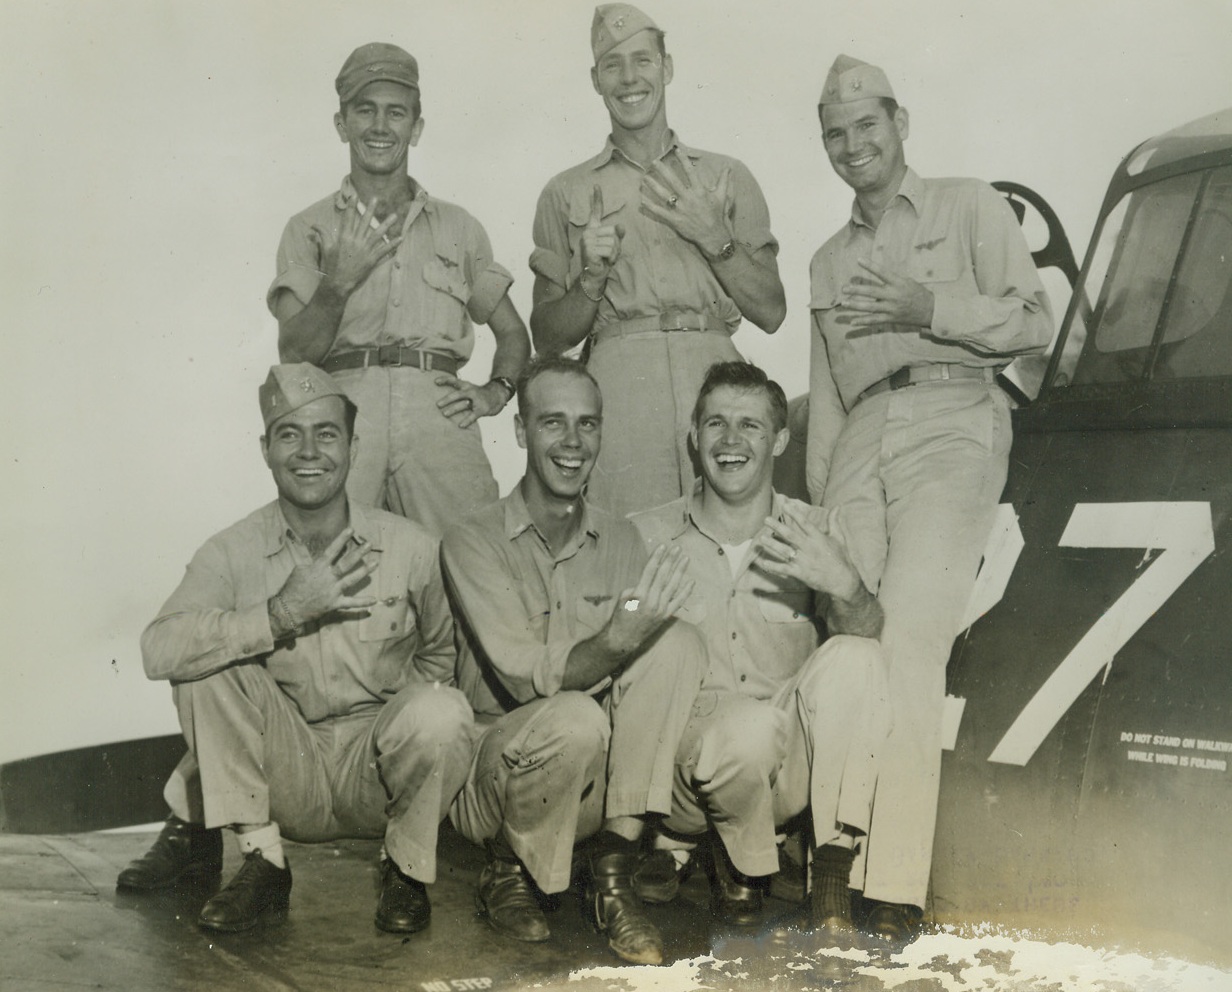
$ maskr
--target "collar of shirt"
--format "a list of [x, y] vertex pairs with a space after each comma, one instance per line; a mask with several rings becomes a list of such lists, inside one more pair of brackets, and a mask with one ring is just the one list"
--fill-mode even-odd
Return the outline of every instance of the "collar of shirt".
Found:
[[[920, 176], [908, 167], [898, 190], [891, 203], [900, 196], [911, 204], [917, 214], [921, 213], [924, 194], [924, 185]], [[852, 227], [863, 227], [871, 229], [871, 225], [866, 222], [860, 210], [858, 199], [854, 199], [852, 204], [851, 223]]]
[[[505, 501], [505, 536], [511, 542], [529, 532], [547, 548], [548, 544], [532, 519], [523, 497], [520, 484], [514, 486]], [[597, 540], [600, 535], [587, 501], [583, 498], [580, 502], [582, 509], [581, 523], [574, 540], [555, 556], [555, 561], [559, 562], [571, 557], [579, 551], [587, 538]]]
[[[436, 209], [435, 202], [423, 186], [413, 179], [409, 179], [415, 188], [415, 193], [412, 199], [412, 206], [404, 223], [403, 230], [408, 226], [420, 212], [434, 213]], [[367, 206], [358, 200], [358, 194], [348, 173], [342, 180], [339, 191], [335, 195], [335, 208], [340, 211], [344, 210], [353, 202], [358, 204], [361, 216], [367, 213]]]
[[[673, 522], [674, 528], [670, 536], [673, 540], [679, 538], [691, 526], [700, 534], [717, 545], [722, 546], [723, 542], [707, 532], [696, 518], [693, 511], [694, 501], [701, 492], [702, 480], [695, 481], [692, 491], [676, 501], [681, 511], [677, 520]], [[772, 499], [771, 516], [780, 521], [784, 520], [786, 498], [772, 489]], [[759, 551], [754, 543], [737, 573], [742, 574], [753, 563]], [[756, 539], [760, 529], [753, 535], [751, 539]]]
[[[272, 511], [267, 520], [264, 538], [264, 547], [265, 558], [273, 557], [287, 546], [288, 538], [293, 538], [298, 545], [299, 539], [295, 537], [283, 513], [280, 503], [276, 500], [271, 504]], [[368, 542], [370, 551], [382, 551], [381, 529], [361, 505], [348, 500], [348, 510], [349, 524], [356, 538], [362, 538]]]
[[[609, 135], [601, 152], [587, 163], [591, 170], [597, 170], [616, 159], [629, 164], [640, 170], [641, 166], [626, 155], [616, 146]], [[664, 159], [674, 150], [679, 154], [687, 155], [690, 160], [695, 162], [701, 159], [700, 153], [683, 144], [678, 138], [674, 131], [669, 131], [667, 143], [663, 153], [656, 161]]]

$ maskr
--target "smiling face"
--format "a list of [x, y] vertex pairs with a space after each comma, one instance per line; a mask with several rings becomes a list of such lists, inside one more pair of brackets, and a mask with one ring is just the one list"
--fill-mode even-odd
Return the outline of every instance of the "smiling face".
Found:
[[909, 121], [906, 110], [900, 107], [891, 114], [880, 98], [873, 97], [862, 100], [824, 105], [821, 111], [822, 137], [827, 154], [835, 171], [856, 193], [870, 196], [891, 195], [897, 191], [906, 169], [903, 142], [907, 138]]
[[408, 149], [417, 144], [423, 128], [423, 121], [418, 112], [419, 100], [416, 92], [401, 84], [383, 80], [369, 84], [335, 116], [335, 126], [342, 141], [350, 146], [351, 169], [375, 176], [401, 174], [407, 171]]
[[655, 124], [666, 125], [665, 90], [673, 75], [672, 57], [663, 53], [661, 39], [654, 31], [647, 29], [633, 35], [604, 54], [591, 70], [593, 86], [608, 108], [614, 130], [637, 131]]
[[534, 499], [571, 502], [579, 497], [592, 469], [600, 448], [602, 404], [598, 389], [586, 375], [569, 372], [548, 371], [536, 376], [526, 387], [525, 409], [515, 416], [515, 428], [518, 444], [528, 452], [524, 494], [529, 504]]
[[353, 439], [347, 426], [346, 403], [341, 397], [332, 394], [308, 403], [272, 422], [261, 442], [263, 456], [274, 478], [280, 499], [298, 509], [312, 511], [328, 507], [345, 498], [345, 484], [349, 471]]
[[719, 386], [705, 396], [690, 435], [699, 454], [705, 485], [727, 502], [741, 502], [769, 492], [771, 484], [774, 458], [785, 450], [789, 437], [788, 429], [776, 430], [774, 408], [766, 390]]

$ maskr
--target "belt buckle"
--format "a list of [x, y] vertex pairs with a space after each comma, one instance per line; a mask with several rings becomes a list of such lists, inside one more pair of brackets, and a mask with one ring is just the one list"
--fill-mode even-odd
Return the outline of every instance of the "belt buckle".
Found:
[[386, 345], [377, 347], [377, 364], [381, 366], [394, 367], [401, 367], [402, 363], [401, 350], [401, 345]]
[[913, 385], [911, 378], [911, 371], [910, 367], [903, 367], [890, 374], [888, 381], [890, 391], [895, 391]]

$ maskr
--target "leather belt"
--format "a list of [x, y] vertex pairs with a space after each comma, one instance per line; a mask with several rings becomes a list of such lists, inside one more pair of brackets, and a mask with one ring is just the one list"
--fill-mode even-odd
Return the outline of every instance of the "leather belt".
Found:
[[456, 357], [412, 348], [400, 345], [387, 345], [344, 352], [328, 357], [320, 363], [320, 367], [327, 373], [351, 369], [375, 367], [413, 367], [428, 371], [440, 371], [455, 376], [462, 364]]
[[598, 341], [610, 337], [619, 337], [648, 332], [705, 332], [729, 334], [728, 324], [710, 313], [683, 311], [670, 311], [656, 314], [605, 323], [596, 328], [595, 336]]
[[974, 367], [957, 364], [932, 364], [924, 366], [903, 367], [886, 377], [874, 383], [859, 394], [856, 403], [886, 391], [893, 391], [922, 383], [953, 380], [981, 380], [990, 384], [995, 383], [998, 370], [992, 367]]

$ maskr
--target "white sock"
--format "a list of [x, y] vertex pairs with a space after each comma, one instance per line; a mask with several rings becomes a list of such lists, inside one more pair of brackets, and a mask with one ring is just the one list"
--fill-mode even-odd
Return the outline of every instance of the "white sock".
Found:
[[264, 858], [279, 868], [285, 868], [286, 864], [278, 824], [274, 822], [258, 826], [244, 825], [235, 827], [241, 853], [246, 855], [254, 851], [259, 851]]

